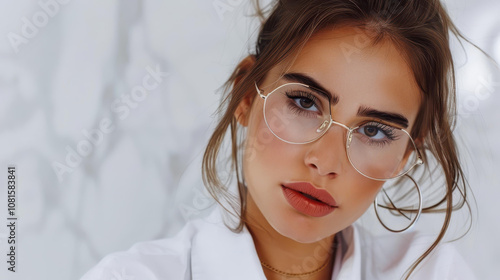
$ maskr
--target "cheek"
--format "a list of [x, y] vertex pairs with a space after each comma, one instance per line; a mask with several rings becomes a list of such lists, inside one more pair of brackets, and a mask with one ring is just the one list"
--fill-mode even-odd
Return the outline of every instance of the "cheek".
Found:
[[267, 126], [262, 115], [255, 111], [253, 115], [250, 119], [248, 127], [245, 145], [244, 162], [244, 167], [252, 174], [258, 174], [260, 178], [265, 177], [264, 175], [268, 173], [279, 173], [283, 170], [292, 168], [297, 159], [299, 149], [293, 145], [283, 142], [273, 135]]
[[342, 197], [342, 201], [343, 211], [347, 212], [349, 216], [353, 217], [353, 220], [355, 220], [361, 216], [373, 202], [376, 196], [382, 187], [384, 183], [380, 181], [376, 181], [366, 178], [361, 175], [351, 177], [353, 181], [348, 184], [349, 186], [341, 190], [342, 194], [338, 197]]
[[257, 165], [264, 168], [266, 166], [275, 168], [282, 166], [290, 167], [293, 161], [289, 162], [286, 164], [276, 165], [280, 162], [283, 162], [286, 158], [290, 159], [294, 157], [296, 162], [298, 154], [300, 150], [300, 145], [292, 145], [284, 142], [277, 138], [269, 129], [266, 124], [262, 111], [262, 101], [252, 106], [252, 112], [249, 119], [245, 144], [244, 163], [248, 165]]

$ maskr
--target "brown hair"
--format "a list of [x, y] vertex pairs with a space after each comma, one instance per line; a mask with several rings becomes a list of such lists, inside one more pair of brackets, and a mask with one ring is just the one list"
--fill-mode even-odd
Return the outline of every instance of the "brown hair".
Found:
[[[459, 159], [456, 144], [452, 134], [456, 116], [455, 77], [453, 62], [449, 44], [449, 32], [467, 41], [459, 32], [438, 0], [318, 0], [302, 1], [278, 0], [267, 12], [259, 6], [259, 1], [256, 1], [257, 13], [263, 21], [253, 56], [255, 62], [252, 67], [245, 67], [241, 64], [235, 69], [225, 85], [226, 94], [218, 110], [221, 118], [206, 148], [203, 160], [203, 180], [208, 190], [217, 202], [226, 201], [233, 210], [239, 211], [239, 225], [232, 230], [238, 233], [243, 228], [246, 205], [246, 192], [241, 173], [241, 143], [238, 134], [238, 123], [234, 115], [237, 108], [241, 101], [251, 93], [255, 96], [253, 82], [262, 80], [271, 68], [296, 54], [314, 33], [322, 29], [347, 25], [359, 28], [369, 34], [373, 45], [383, 39], [392, 41], [405, 57], [423, 94], [421, 106], [411, 133], [413, 138], [417, 139], [418, 147], [427, 164], [429, 156], [434, 157], [446, 183], [432, 188], [442, 188], [442, 195], [430, 205], [425, 205], [422, 212], [444, 212], [445, 216], [441, 230], [435, 241], [406, 273], [406, 279], [441, 241], [450, 223], [452, 211], [467, 203], [467, 183]], [[231, 146], [230, 173], [235, 173], [238, 185], [239, 196], [232, 195], [220, 178], [217, 160], [228, 129], [230, 128]], [[453, 194], [458, 192], [459, 198], [456, 202]], [[415, 211], [407, 209], [399, 209], [403, 211]], [[265, 19], [265, 13], [271, 14]]]

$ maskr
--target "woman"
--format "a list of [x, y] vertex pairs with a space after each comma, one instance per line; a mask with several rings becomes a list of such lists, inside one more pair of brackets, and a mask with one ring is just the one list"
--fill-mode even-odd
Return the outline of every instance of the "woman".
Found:
[[[455, 103], [455, 88], [453, 64], [449, 46], [448, 31], [460, 36], [439, 1], [335, 0], [283, 1], [275, 3], [259, 34], [255, 50], [238, 65], [227, 83], [228, 93], [219, 109], [222, 116], [208, 144], [203, 161], [204, 182], [210, 193], [221, 206], [206, 219], [191, 222], [173, 238], [137, 244], [127, 252], [110, 255], [82, 279], [189, 279], [473, 279], [473, 275], [450, 244], [440, 243], [448, 227], [453, 208], [466, 204], [466, 185], [452, 133]], [[377, 238], [354, 222], [373, 204], [383, 226], [392, 231], [401, 232], [411, 227], [422, 213], [444, 210], [445, 218], [439, 235], [432, 239], [414, 232]], [[220, 177], [217, 160], [229, 127], [230, 129], [232, 171], [236, 177], [238, 193], [234, 195]], [[437, 169], [445, 177], [445, 183], [428, 186], [431, 193], [444, 195], [436, 198], [424, 197], [418, 181]], [[382, 217], [384, 211], [411, 218], [404, 227], [392, 228]], [[388, 194], [384, 185], [387, 180], [397, 183], [391, 189], [400, 190], [409, 182], [410, 188]], [[387, 203], [376, 200], [379, 192]], [[410, 199], [416, 207], [406, 207]]]

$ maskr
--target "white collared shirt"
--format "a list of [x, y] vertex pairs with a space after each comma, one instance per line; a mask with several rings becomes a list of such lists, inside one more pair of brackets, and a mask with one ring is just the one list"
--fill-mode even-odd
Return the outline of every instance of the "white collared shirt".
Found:
[[[206, 218], [188, 222], [176, 236], [170, 238], [138, 243], [131, 247], [128, 251], [109, 254], [96, 266], [84, 275], [81, 280], [197, 280], [255, 280], [266, 279], [251, 236], [246, 226], [241, 233], [234, 233], [225, 226], [218, 207]], [[435, 237], [420, 235], [414, 232], [406, 234], [392, 234], [382, 237], [374, 237], [358, 225], [354, 224], [341, 232], [340, 248], [337, 252], [332, 280], [389, 279], [401, 279], [404, 273], [411, 265], [430, 245]], [[476, 278], [451, 243], [442, 243], [418, 267], [410, 279], [468, 280]]]

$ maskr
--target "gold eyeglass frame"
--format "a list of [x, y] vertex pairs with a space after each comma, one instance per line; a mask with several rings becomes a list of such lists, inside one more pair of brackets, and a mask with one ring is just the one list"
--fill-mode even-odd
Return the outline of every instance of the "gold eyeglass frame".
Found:
[[[394, 128], [402, 131], [407, 134], [416, 152], [417, 159], [415, 163], [404, 172], [400, 174], [393, 177], [384, 179], [376, 178], [367, 175], [360, 171], [353, 163], [351, 159], [348, 151], [350, 144], [352, 140], [352, 132], [361, 126], [357, 126], [352, 128], [344, 124], [337, 122], [332, 119], [331, 112], [331, 107], [330, 98], [329, 101], [330, 110], [329, 117], [329, 121], [325, 120], [318, 130], [323, 128], [324, 130], [318, 137], [312, 140], [301, 143], [288, 141], [278, 136], [271, 128], [266, 119], [265, 110], [268, 97], [276, 91], [285, 86], [290, 85], [298, 85], [306, 87], [311, 88], [310, 86], [305, 84], [292, 82], [281, 85], [276, 88], [266, 95], [262, 94], [262, 91], [258, 87], [257, 83], [255, 82], [255, 86], [257, 93], [264, 101], [263, 110], [263, 114], [266, 125], [273, 135], [282, 141], [291, 144], [307, 144], [316, 141], [324, 135], [330, 128], [332, 124], [340, 126], [346, 129], [348, 132], [346, 139], [346, 143], [345, 150], [347, 157], [351, 165], [357, 172], [366, 177], [373, 180], [380, 181], [384, 181], [401, 177], [405, 175], [415, 167], [415, 166], [423, 164], [423, 160], [421, 155], [413, 139], [409, 133], [404, 129], [393, 127]], [[329, 126], [325, 130], [324, 128], [325, 124]]]

